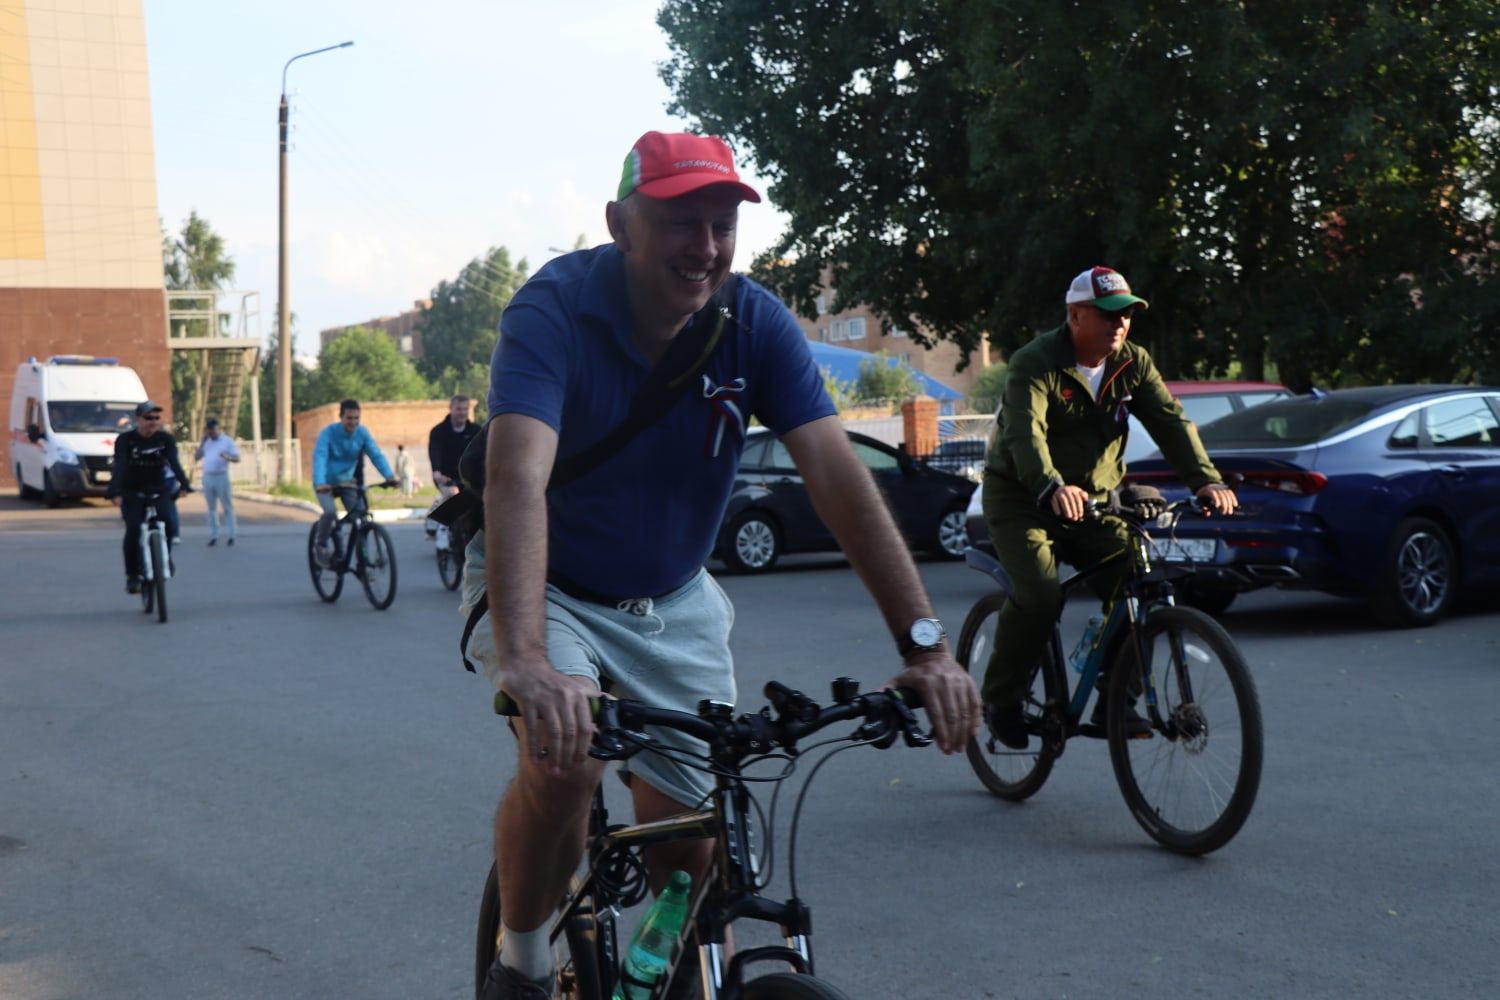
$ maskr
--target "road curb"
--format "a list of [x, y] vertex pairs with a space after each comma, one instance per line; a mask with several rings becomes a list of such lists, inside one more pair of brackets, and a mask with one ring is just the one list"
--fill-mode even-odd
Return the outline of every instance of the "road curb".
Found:
[[236, 499], [242, 499], [250, 501], [300, 509], [316, 514], [322, 514], [321, 506], [311, 502], [294, 498], [278, 496], [267, 493], [244, 490], [232, 490], [232, 496]]
[[[300, 499], [273, 495], [268, 493], [244, 490], [233, 490], [233, 498], [300, 509], [315, 514], [322, 514], [322, 509], [318, 504]], [[410, 507], [408, 508], [377, 508], [372, 511], [373, 519], [378, 522], [391, 522], [424, 519], [428, 511], [426, 507]]]

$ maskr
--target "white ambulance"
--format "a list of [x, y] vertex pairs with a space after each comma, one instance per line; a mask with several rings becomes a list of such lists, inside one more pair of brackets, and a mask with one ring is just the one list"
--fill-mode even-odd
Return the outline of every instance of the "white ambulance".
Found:
[[41, 497], [52, 507], [68, 496], [103, 496], [109, 484], [116, 435], [134, 426], [134, 407], [148, 398], [142, 381], [133, 369], [120, 365], [117, 359], [67, 355], [50, 357], [43, 363], [33, 357], [19, 365], [13, 386], [10, 415], [10, 462], [23, 497]]

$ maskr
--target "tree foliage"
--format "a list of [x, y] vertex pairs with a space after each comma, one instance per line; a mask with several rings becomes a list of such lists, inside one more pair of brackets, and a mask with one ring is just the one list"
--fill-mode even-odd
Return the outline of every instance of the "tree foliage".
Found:
[[163, 233], [163, 258], [165, 287], [169, 290], [220, 289], [233, 279], [235, 268], [234, 260], [227, 255], [224, 241], [207, 220], [199, 216], [194, 209], [184, 223], [179, 234], [172, 236]]
[[888, 352], [881, 351], [860, 362], [859, 373], [854, 390], [855, 399], [862, 403], [870, 403], [886, 401], [900, 402], [921, 394], [921, 384], [914, 371], [906, 364], [892, 361]]
[[390, 337], [380, 330], [356, 326], [332, 340], [320, 352], [318, 370], [313, 374], [311, 398], [299, 401], [299, 405], [310, 407], [347, 398], [371, 401], [425, 400], [433, 397], [432, 387]]
[[996, 363], [984, 367], [976, 376], [970, 396], [976, 411], [982, 413], [993, 413], [998, 407], [1003, 391], [1008, 368], [1004, 363]]
[[[223, 289], [233, 279], [236, 264], [227, 253], [223, 238], [194, 209], [177, 235], [162, 234], [164, 287], [171, 291]], [[192, 399], [206, 369], [208, 358], [204, 351], [172, 351], [170, 368], [171, 388], [175, 429], [179, 434], [196, 435], [197, 429], [185, 425], [190, 416]], [[174, 331], [175, 335], [193, 337], [217, 335], [220, 331], [211, 329], [208, 318], [198, 318], [181, 322], [182, 329]]]
[[500, 315], [514, 293], [527, 279], [527, 263], [523, 260], [513, 265], [507, 247], [496, 247], [468, 263], [453, 281], [442, 281], [432, 290], [431, 305], [423, 309], [418, 325], [422, 335], [423, 358], [419, 364], [423, 374], [434, 380], [442, 379], [448, 370], [464, 373], [474, 364], [488, 366], [498, 334]]
[[1249, 378], [1273, 366], [1288, 383], [1500, 378], [1500, 261], [1495, 209], [1500, 200], [1500, 26], [1493, 0], [1120, 0], [1109, 5], [1049, 0], [667, 0], [659, 16], [673, 53], [661, 70], [678, 111], [749, 151], [791, 221], [779, 244], [757, 262], [757, 273], [809, 316], [821, 271], [833, 267], [837, 310], [862, 302], [918, 338], [952, 338], [968, 353], [984, 331], [1005, 352], [1063, 319], [1062, 292], [1072, 275], [1096, 262], [1118, 267], [1154, 305], [1135, 329], [1168, 374], [1207, 376], [1238, 360]]

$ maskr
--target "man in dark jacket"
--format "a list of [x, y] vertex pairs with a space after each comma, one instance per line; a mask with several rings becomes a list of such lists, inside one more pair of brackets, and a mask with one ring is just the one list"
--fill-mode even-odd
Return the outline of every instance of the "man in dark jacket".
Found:
[[468, 444], [479, 433], [480, 427], [470, 419], [471, 400], [462, 394], [451, 397], [449, 416], [432, 428], [429, 434], [428, 453], [433, 483], [445, 499], [455, 491], [459, 478], [459, 460]]
[[[1087, 502], [1102, 499], [1123, 480], [1128, 416], [1134, 413], [1186, 484], [1217, 513], [1232, 513], [1238, 502], [1207, 457], [1194, 427], [1168, 390], [1145, 349], [1126, 342], [1134, 316], [1149, 304], [1133, 294], [1123, 276], [1108, 267], [1094, 267], [1076, 276], [1065, 295], [1066, 325], [1042, 334], [1011, 356], [997, 420], [1000, 426], [986, 460], [982, 499], [987, 523], [999, 559], [1014, 583], [1014, 593], [999, 617], [992, 654], [981, 690], [990, 731], [1001, 744], [1023, 750], [1029, 742], [1021, 704], [1062, 605], [1057, 558], [1076, 566], [1093, 565], [1126, 548], [1126, 528], [1116, 519], [1083, 520]], [[1122, 558], [1116, 570], [1097, 574], [1090, 582], [1102, 598], [1109, 599], [1130, 569]], [[1146, 721], [1131, 712], [1132, 728]], [[1102, 723], [1102, 698], [1093, 719]]]
[[179, 520], [174, 498], [189, 491], [188, 477], [180, 464], [175, 436], [161, 428], [162, 406], [147, 400], [136, 407], [136, 428], [118, 435], [115, 441], [111, 481], [105, 495], [121, 509], [126, 528], [123, 546], [128, 593], [138, 593], [141, 585], [140, 535], [147, 508], [146, 493], [160, 493], [155, 504], [167, 526], [169, 545], [175, 545], [179, 535]]

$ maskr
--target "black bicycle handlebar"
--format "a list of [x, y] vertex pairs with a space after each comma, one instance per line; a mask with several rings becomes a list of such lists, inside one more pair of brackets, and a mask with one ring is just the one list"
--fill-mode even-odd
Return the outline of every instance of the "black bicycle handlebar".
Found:
[[[921, 729], [913, 710], [922, 707], [918, 693], [907, 688], [859, 694], [857, 681], [841, 677], [832, 683], [834, 704], [822, 707], [805, 695], [773, 680], [764, 687], [770, 706], [734, 717], [732, 705], [704, 700], [697, 715], [638, 702], [597, 696], [589, 699], [596, 728], [590, 755], [605, 760], [622, 759], [639, 751], [647, 738], [638, 730], [653, 725], [678, 731], [708, 743], [711, 756], [739, 760], [778, 749], [795, 752], [798, 742], [831, 725], [858, 717], [866, 720], [853, 737], [882, 749], [891, 746], [899, 734], [908, 746], [928, 746], [933, 739]], [[505, 716], [520, 715], [520, 706], [502, 690], [494, 698], [495, 713]]]

